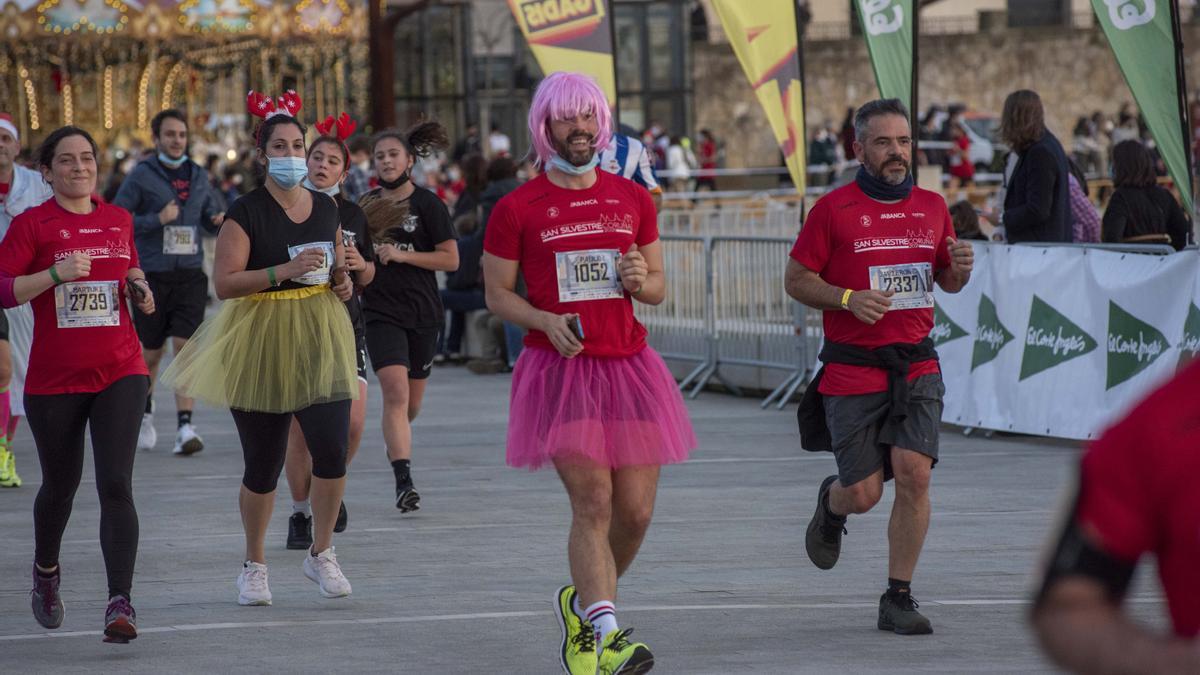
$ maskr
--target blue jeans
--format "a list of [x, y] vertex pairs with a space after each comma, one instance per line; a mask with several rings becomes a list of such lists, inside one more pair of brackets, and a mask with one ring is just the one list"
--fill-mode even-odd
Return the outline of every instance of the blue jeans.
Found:
[[465, 332], [465, 323], [466, 313], [486, 308], [486, 300], [482, 289], [476, 288], [465, 290], [442, 289], [440, 293], [443, 305], [450, 315], [449, 329], [443, 344], [439, 340], [438, 352], [461, 353], [462, 339]]
[[518, 325], [505, 321], [503, 324], [506, 343], [507, 361], [510, 368], [514, 367], [518, 357], [523, 348], [523, 338], [525, 334], [525, 330]]

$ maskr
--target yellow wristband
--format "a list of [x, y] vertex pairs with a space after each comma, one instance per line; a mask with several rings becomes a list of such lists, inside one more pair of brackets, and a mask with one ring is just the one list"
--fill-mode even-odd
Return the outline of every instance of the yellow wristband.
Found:
[[848, 309], [848, 303], [853, 291], [850, 289], [845, 289], [845, 290], [842, 296], [840, 304], [843, 309]]

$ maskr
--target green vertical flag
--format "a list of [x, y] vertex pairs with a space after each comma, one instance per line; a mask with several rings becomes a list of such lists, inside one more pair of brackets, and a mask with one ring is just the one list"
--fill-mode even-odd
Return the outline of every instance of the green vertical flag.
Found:
[[914, 31], [914, 0], [854, 0], [870, 56], [878, 88], [883, 98], [899, 98], [915, 117], [916, 111], [912, 111], [913, 101]]
[[1182, 74], [1178, 70], [1176, 56], [1179, 49], [1173, 24], [1171, 0], [1092, 0], [1093, 8], [1111, 46], [1128, 85], [1144, 117], [1171, 176], [1179, 188], [1189, 213], [1193, 212], [1187, 138], [1181, 118], [1179, 79]]

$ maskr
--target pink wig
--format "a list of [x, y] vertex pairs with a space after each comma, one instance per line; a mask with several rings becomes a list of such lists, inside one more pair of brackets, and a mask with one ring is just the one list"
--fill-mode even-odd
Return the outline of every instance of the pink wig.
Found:
[[593, 147], [596, 152], [602, 152], [610, 144], [613, 127], [612, 116], [604, 93], [591, 77], [578, 73], [555, 72], [542, 81], [535, 92], [529, 115], [529, 128], [535, 153], [540, 164], [545, 165], [556, 153], [549, 126], [550, 120], [570, 118], [582, 113], [590, 112], [595, 115], [598, 125], [598, 132], [594, 140]]

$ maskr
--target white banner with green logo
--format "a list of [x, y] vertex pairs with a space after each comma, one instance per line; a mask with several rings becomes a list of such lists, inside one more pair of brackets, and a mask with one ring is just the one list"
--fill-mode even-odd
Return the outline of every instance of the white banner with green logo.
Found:
[[899, 98], [912, 112], [912, 96], [914, 57], [914, 27], [913, 0], [854, 0], [861, 27], [866, 40], [875, 77], [882, 98]]
[[937, 345], [947, 389], [943, 422], [966, 426], [1077, 439], [1094, 438], [1123, 411], [1175, 372], [1182, 359], [1200, 352], [1200, 255], [1190, 252], [1163, 257], [1061, 247], [1006, 246], [975, 243], [975, 272], [969, 285], [959, 294], [936, 293], [935, 326], [931, 335]]
[[1173, 25], [1172, 0], [1091, 0], [1097, 19], [1102, 27], [1128, 84], [1152, 134], [1170, 175], [1181, 190], [1187, 211], [1192, 213], [1192, 197], [1190, 189], [1188, 140], [1181, 117], [1179, 75], [1176, 57], [1179, 47]]

